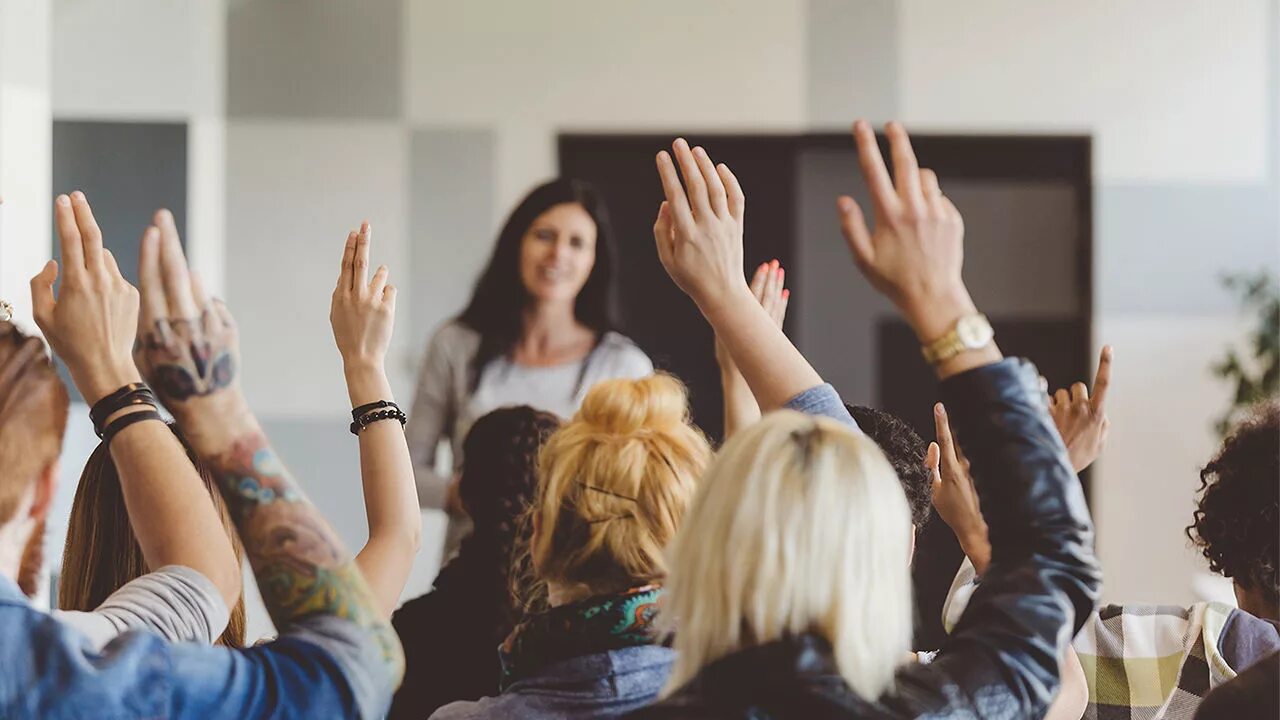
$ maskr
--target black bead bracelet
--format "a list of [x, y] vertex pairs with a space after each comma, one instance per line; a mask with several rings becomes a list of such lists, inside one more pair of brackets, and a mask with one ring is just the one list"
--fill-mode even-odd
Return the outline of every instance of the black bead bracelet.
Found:
[[352, 435], [357, 435], [370, 424], [383, 420], [398, 419], [403, 427], [407, 422], [407, 416], [395, 403], [388, 401], [378, 401], [384, 405], [373, 404], [362, 406], [357, 411], [368, 408], [375, 407], [382, 407], [371, 412], [367, 411], [357, 415], [353, 410], [354, 419], [349, 428]]

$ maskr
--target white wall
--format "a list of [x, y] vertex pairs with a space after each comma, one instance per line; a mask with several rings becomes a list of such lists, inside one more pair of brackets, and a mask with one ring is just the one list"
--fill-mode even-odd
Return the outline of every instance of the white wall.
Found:
[[677, 0], [625, 3], [561, 0], [536, 3], [447, 3], [412, 0], [406, 25], [406, 92], [409, 120], [418, 125], [477, 125], [497, 127], [499, 135], [497, 208], [506, 209], [535, 182], [554, 174], [554, 142], [557, 131], [576, 129], [599, 131], [673, 130], [795, 130], [804, 126], [804, 46], [806, 3], [801, 0], [715, 0], [693, 3]]

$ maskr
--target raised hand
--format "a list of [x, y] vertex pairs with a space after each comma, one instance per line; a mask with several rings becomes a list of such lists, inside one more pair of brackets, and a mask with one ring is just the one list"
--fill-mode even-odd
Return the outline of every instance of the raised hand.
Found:
[[657, 155], [657, 165], [666, 198], [660, 207], [654, 230], [659, 258], [668, 273], [680, 288], [694, 300], [704, 314], [712, 313], [725, 304], [741, 300], [748, 290], [742, 272], [744, 195], [736, 178], [725, 164], [715, 165], [702, 147], [691, 149], [685, 139], [677, 139], [672, 146], [684, 180], [683, 186], [670, 154], [663, 150]]
[[61, 288], [55, 299], [53, 285], [59, 274], [59, 265], [51, 259], [31, 282], [34, 319], [55, 352], [65, 363], [80, 394], [90, 405], [121, 387], [139, 380], [139, 373], [130, 354], [137, 329], [139, 306], [139, 292], [123, 278], [112, 254], [103, 247], [102, 236], [85, 195], [78, 191], [69, 196], [60, 194], [53, 205], [63, 264]]
[[[871, 127], [863, 120], [853, 126], [861, 170], [872, 199], [875, 222], [874, 231], [869, 230], [862, 211], [851, 197], [843, 196], [837, 199], [842, 229], [858, 267], [873, 285], [896, 304], [923, 344], [944, 336], [960, 318], [977, 312], [961, 277], [964, 227], [960, 213], [941, 190], [935, 172], [919, 167], [907, 133], [898, 122], [886, 125], [895, 174], [891, 180]], [[999, 351], [992, 345], [979, 351], [964, 353], [936, 368], [942, 377], [1000, 359]]]
[[[779, 329], [783, 327], [791, 290], [785, 288], [785, 271], [776, 259], [768, 263], [762, 263], [756, 270], [749, 285], [751, 293], [765, 310]], [[722, 370], [731, 369], [736, 373], [736, 365], [717, 335], [716, 344], [716, 359]]]
[[237, 326], [223, 302], [210, 298], [196, 276], [189, 271], [173, 216], [168, 210], [159, 210], [141, 240], [139, 273], [142, 295], [139, 340], [134, 353], [137, 364], [159, 398], [179, 422], [198, 451], [205, 442], [218, 449], [241, 428], [235, 422], [247, 416], [247, 406], [239, 388], [239, 344]]
[[1087, 386], [1082, 382], [1075, 382], [1070, 389], [1060, 389], [1048, 398], [1049, 411], [1066, 445], [1073, 468], [1078, 472], [1089, 466], [1100, 454], [1105, 447], [1109, 428], [1109, 420], [1106, 414], [1106, 399], [1111, 377], [1112, 347], [1108, 345], [1102, 349], [1094, 382], [1092, 397]]
[[[371, 229], [366, 221], [358, 231], [349, 232], [344, 250], [338, 282], [332, 297], [330, 319], [336, 343], [343, 359], [350, 391], [361, 396], [382, 393], [382, 387], [365, 392], [360, 388], [350, 387], [359, 373], [382, 375], [393, 332], [397, 289], [388, 283], [389, 271], [386, 266], [379, 266], [371, 281], [368, 275]], [[352, 401], [355, 406], [387, 397], [358, 398], [353, 394]]]
[[[761, 415], [760, 408], [747, 383], [738, 369], [728, 349], [717, 334], [715, 343], [717, 363], [720, 367], [724, 406], [724, 438], [728, 439], [732, 434], [758, 420]], [[785, 272], [776, 259], [758, 267], [752, 279], [750, 287], [751, 292], [777, 328], [783, 327], [790, 291], [784, 288]]]
[[945, 407], [939, 402], [934, 408], [935, 429], [937, 441], [929, 446], [926, 462], [933, 476], [933, 503], [940, 516], [954, 532], [961, 546], [979, 574], [984, 573], [990, 561], [991, 550], [988, 535], [988, 528], [981, 511], [978, 495], [967, 462], [953, 437]]

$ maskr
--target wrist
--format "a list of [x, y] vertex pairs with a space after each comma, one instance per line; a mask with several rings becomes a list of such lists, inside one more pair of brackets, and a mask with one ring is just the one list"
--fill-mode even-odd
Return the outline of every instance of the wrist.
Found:
[[735, 314], [750, 310], [753, 306], [760, 307], [758, 303], [745, 281], [725, 292], [719, 293], [714, 296], [697, 300], [696, 303], [704, 316], [716, 331], [718, 335], [722, 335], [721, 330]]
[[136, 367], [130, 363], [127, 367], [123, 366], [115, 369], [103, 368], [82, 380], [73, 376], [85, 402], [91, 407], [100, 400], [126, 385], [141, 382], [141, 377]]
[[899, 304], [904, 317], [913, 329], [920, 343], [926, 345], [939, 339], [948, 333], [961, 318], [977, 313], [977, 309], [966, 288], [961, 283], [938, 292], [922, 293], [904, 297]]
[[393, 400], [390, 384], [381, 362], [374, 364], [365, 363], [345, 364], [344, 371], [349, 398], [353, 408], [362, 405], [381, 400]]

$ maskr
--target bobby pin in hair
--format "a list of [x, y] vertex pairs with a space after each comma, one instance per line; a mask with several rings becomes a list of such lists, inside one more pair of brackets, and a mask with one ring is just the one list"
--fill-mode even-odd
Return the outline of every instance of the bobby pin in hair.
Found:
[[635, 503], [639, 502], [637, 498], [621, 494], [586, 483], [582, 481], [575, 481], [585, 489], [608, 495]]

